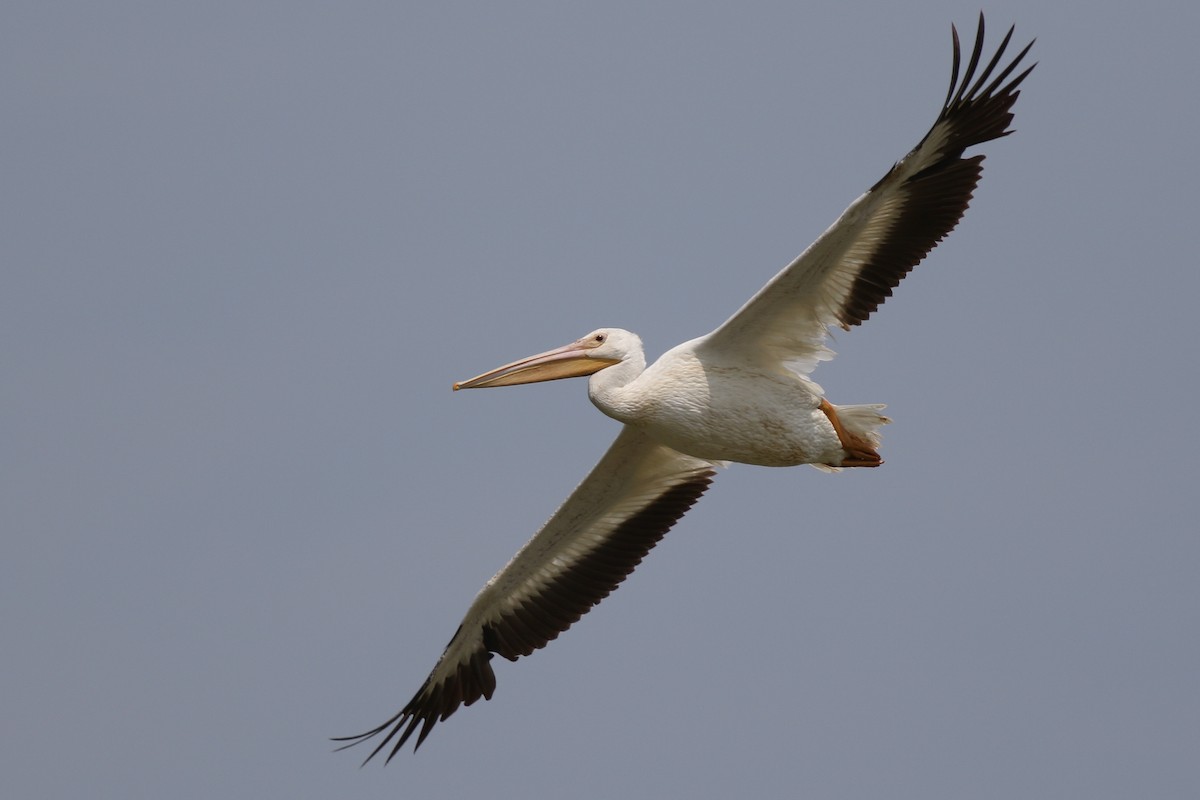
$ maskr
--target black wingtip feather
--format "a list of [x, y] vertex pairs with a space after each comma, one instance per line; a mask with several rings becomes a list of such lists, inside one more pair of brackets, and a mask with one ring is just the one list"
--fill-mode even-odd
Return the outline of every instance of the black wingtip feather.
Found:
[[[1008, 79], [1032, 48], [1032, 41], [995, 74], [1013, 37], [1015, 26], [1009, 29], [985, 67], [981, 70], [985, 25], [981, 13], [971, 54], [960, 76], [961, 47], [956, 28], [952, 27], [953, 57], [951, 81], [943, 107], [933, 127], [910, 154], [892, 168], [871, 190], [878, 190], [891, 180], [893, 189], [902, 194], [902, 210], [892, 223], [889, 233], [857, 277], [839, 313], [838, 320], [845, 329], [864, 322], [889, 295], [901, 280], [957, 225], [968, 206], [982, 172], [982, 155], [963, 158], [966, 148], [1009, 135], [1019, 86], [1037, 64]], [[923, 148], [936, 134], [938, 146], [932, 161], [918, 171], [902, 179], [898, 177], [910, 159], [931, 157]]]

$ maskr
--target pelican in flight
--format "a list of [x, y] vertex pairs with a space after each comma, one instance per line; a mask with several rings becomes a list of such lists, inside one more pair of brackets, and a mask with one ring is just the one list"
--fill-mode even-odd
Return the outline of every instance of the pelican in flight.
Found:
[[980, 17], [974, 46], [960, 81], [960, 44], [954, 27], [952, 77], [943, 107], [925, 137], [806, 249], [715, 331], [677, 346], [647, 367], [640, 338], [627, 330], [602, 327], [563, 347], [515, 361], [454, 385], [454, 390], [514, 385], [588, 375], [591, 403], [624, 425], [605, 456], [550, 519], [480, 591], [423, 686], [395, 716], [364, 734], [339, 739], [348, 747], [385, 733], [366, 761], [392, 743], [389, 761], [417, 731], [416, 750], [435, 726], [464, 705], [491, 698], [497, 684], [490, 662], [494, 653], [513, 661], [546, 645], [612, 592], [707, 489], [718, 467], [734, 462], [779, 467], [806, 464], [829, 470], [880, 465], [878, 428], [888, 421], [878, 405], [834, 405], [807, 375], [834, 353], [824, 345], [831, 325], [847, 329], [866, 320], [901, 281], [960, 221], [981, 175], [984, 155], [963, 156], [967, 148], [1008, 135], [1019, 86], [1034, 66], [1012, 76], [1033, 42], [1001, 67], [1013, 28], [981, 69], [985, 21]]

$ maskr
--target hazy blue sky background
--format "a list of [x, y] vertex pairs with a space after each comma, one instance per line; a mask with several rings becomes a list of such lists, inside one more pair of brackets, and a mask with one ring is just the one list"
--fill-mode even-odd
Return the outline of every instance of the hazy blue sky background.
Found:
[[588, 405], [583, 381], [451, 395], [450, 382], [609, 324], [639, 331], [652, 355], [718, 325], [917, 141], [934, 118], [949, 78], [951, 21], [970, 39], [978, 4], [930, 3], [5, 3], [0, 13], [0, 410], [0, 785], [6, 798], [433, 797], [1195, 798], [1200, 795], [1200, 571], [1197, 367], [1200, 4], [989, 2], [992, 45], [1011, 22], [1041, 62], [1017, 103], [1017, 135], [987, 146], [987, 171], [967, 219], [866, 326], [836, 338], [840, 357], [815, 374], [835, 402], [888, 402], [884, 468], [837, 474], [734, 466], [619, 591], [552, 646], [516, 664], [499, 663], [496, 699], [459, 712], [415, 755], [358, 770], [363, 751], [332, 755], [327, 736], [356, 733], [393, 714], [421, 684], [478, 588], [554, 509], [609, 444], [617, 426]]

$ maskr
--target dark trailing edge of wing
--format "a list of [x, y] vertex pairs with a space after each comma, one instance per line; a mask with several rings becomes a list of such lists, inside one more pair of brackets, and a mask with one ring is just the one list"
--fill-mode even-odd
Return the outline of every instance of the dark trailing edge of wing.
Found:
[[333, 739], [348, 743], [337, 749], [345, 749], [387, 732], [385, 737], [364, 760], [365, 765], [398, 736], [384, 763], [389, 762], [420, 727], [414, 750], [418, 749], [437, 723], [446, 719], [462, 705], [470, 705], [481, 698], [491, 699], [496, 683], [490, 662], [493, 652], [513, 661], [546, 645], [611, 593], [620, 584], [707, 489], [715, 473], [706, 470], [669, 489], [615, 528], [605, 540], [516, 608], [483, 628], [483, 644], [459, 667], [452, 678], [431, 685], [437, 667], [403, 710], [376, 728], [359, 735]]
[[901, 194], [901, 208], [886, 237], [857, 278], [839, 315], [839, 322], [847, 329], [866, 320], [907, 274], [957, 225], [967, 208], [982, 171], [983, 155], [961, 158], [966, 148], [1008, 135], [1019, 86], [1036, 64], [1032, 65], [1004, 84], [1033, 45], [1032, 41], [992, 78], [1016, 28], [1010, 28], [993, 56], [976, 78], [984, 42], [984, 18], [981, 12], [974, 47], [960, 84], [959, 75], [961, 56], [957, 30], [952, 26], [953, 48], [952, 78], [943, 107], [935, 124], [917, 147], [871, 188], [874, 192], [887, 184], [937, 129], [944, 128], [947, 138], [940, 156], [926, 168], [906, 178], [901, 186], [888, 188]]

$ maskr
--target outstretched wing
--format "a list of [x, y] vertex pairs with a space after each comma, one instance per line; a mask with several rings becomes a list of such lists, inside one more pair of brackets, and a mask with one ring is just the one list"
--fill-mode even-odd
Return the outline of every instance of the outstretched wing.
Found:
[[546, 645], [612, 592], [707, 489], [719, 464], [686, 456], [651, 440], [637, 429], [625, 427], [600, 462], [544, 526], [518, 552], [481, 590], [425, 683], [402, 710], [374, 730], [341, 739], [347, 747], [387, 733], [365, 760], [369, 760], [396, 739], [387, 757], [389, 761], [419, 727], [415, 748], [419, 747], [438, 721], [445, 720], [461, 706], [492, 697], [496, 683], [490, 662], [493, 652], [513, 661]]
[[833, 353], [823, 345], [831, 325], [847, 329], [867, 319], [901, 281], [956, 225], [964, 214], [982, 172], [983, 154], [963, 158], [965, 148], [1008, 135], [1019, 86], [1034, 66], [1009, 78], [1032, 46], [1032, 42], [997, 72], [1014, 30], [1010, 28], [991, 60], [979, 72], [984, 36], [984, 19], [981, 13], [974, 48], [960, 83], [960, 46], [957, 32], [952, 26], [953, 46], [952, 80], [941, 113], [925, 137], [877, 183], [857, 200], [804, 252], [776, 276], [725, 323], [702, 340], [704, 349], [732, 358], [783, 364], [805, 375]]

